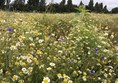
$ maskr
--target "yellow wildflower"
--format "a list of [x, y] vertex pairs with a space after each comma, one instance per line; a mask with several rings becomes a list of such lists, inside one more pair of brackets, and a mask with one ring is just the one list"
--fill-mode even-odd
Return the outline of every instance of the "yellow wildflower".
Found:
[[44, 83], [50, 83], [50, 81], [49, 77], [44, 77], [43, 81], [41, 82]]
[[61, 73], [58, 73], [57, 76], [59, 79], [63, 77]]
[[24, 62], [22, 62], [22, 66], [26, 66], [26, 63]]
[[77, 71], [73, 71], [73, 75], [79, 76], [78, 75]]
[[85, 72], [83, 72], [83, 75], [86, 76], [88, 74]]
[[20, 64], [17, 62], [15, 62], [15, 65], [18, 66]]
[[41, 54], [43, 53], [39, 50], [37, 50], [36, 54]]
[[19, 80], [18, 83], [24, 83], [24, 81], [23, 80]]
[[68, 83], [68, 79], [64, 78], [63, 82], [66, 83]]
[[84, 76], [81, 78], [85, 81], [87, 81], [87, 80], [86, 76]]
[[16, 75], [15, 74], [12, 78], [13, 81], [17, 81], [19, 77]]

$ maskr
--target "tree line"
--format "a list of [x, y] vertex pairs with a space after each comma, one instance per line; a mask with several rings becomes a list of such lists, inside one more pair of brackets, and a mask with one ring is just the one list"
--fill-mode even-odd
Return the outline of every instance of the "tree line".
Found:
[[88, 11], [89, 9], [89, 12], [104, 13], [118, 13], [118, 9], [117, 7], [112, 9], [113, 10], [109, 11], [108, 12], [107, 5], [103, 6], [103, 3], [100, 3], [96, 2], [94, 6], [94, 1], [92, 0], [89, 1], [88, 5], [84, 5], [82, 1], [81, 0], [79, 5], [77, 5], [73, 4], [72, 0], [67, 0], [67, 2], [66, 4], [66, 0], [63, 0], [59, 3], [53, 3], [53, 0], [52, 1], [51, 3], [47, 4], [46, 5], [46, 0], [28, 0], [26, 4], [25, 1], [27, 0], [14, 0], [12, 3], [11, 0], [0, 0], [0, 9], [7, 10], [5, 9], [12, 11], [20, 11], [33, 12], [31, 11], [40, 12], [45, 12], [60, 13], [66, 13], [64, 12], [68, 13], [73, 12], [77, 12], [77, 11], [76, 9], [83, 5], [85, 6]]

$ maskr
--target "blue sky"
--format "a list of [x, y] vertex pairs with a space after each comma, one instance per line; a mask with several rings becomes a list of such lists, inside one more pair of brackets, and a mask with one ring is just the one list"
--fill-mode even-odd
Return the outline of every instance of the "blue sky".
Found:
[[[94, 3], [98, 2], [101, 3], [101, 2], [105, 5], [107, 5], [107, 8], [110, 10], [115, 7], [118, 7], [118, 0], [94, 0]], [[86, 6], [88, 4], [90, 0], [71, 0], [73, 1], [73, 4], [79, 4], [81, 2], [79, 1], [83, 1], [83, 2]], [[63, 0], [52, 0], [55, 2], [61, 2]], [[47, 2], [51, 2], [51, 0], [46, 0]], [[12, 1], [14, 0], [10, 0]], [[28, 0], [26, 0], [26, 1], [27, 1]]]

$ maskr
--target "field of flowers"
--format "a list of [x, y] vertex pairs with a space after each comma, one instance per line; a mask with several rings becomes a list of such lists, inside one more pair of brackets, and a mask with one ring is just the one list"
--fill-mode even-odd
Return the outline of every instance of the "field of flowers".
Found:
[[117, 42], [117, 40], [111, 41], [117, 33], [111, 32], [111, 28], [118, 27], [118, 16], [116, 15], [110, 16], [112, 15], [102, 15], [83, 13], [78, 14], [80, 15], [72, 14], [49, 14], [27, 13], [23, 13], [5, 12], [1, 11], [0, 14], [0, 83], [118, 83], [118, 46], [113, 42]]

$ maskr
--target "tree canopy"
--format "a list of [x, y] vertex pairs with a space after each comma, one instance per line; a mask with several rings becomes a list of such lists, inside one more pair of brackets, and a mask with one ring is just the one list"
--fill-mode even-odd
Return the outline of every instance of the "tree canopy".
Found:
[[114, 8], [110, 11], [113, 13], [118, 13], [118, 7]]
[[[83, 5], [85, 4], [81, 1], [80, 0], [80, 4], [77, 5], [73, 4], [73, 0], [61, 0], [61, 2], [57, 3], [52, 3], [46, 4], [46, 0], [28, 0], [26, 4], [25, 1], [27, 0], [13, 0], [15, 1], [11, 3], [10, 4], [11, 0], [0, 0], [0, 9], [11, 9], [15, 11], [23, 11], [30, 12], [34, 11], [41, 12], [48, 12], [46, 11], [51, 12], [59, 13], [70, 12], [77, 12], [76, 8], [78, 8]], [[89, 12], [104, 13], [109, 13], [108, 8], [107, 10], [107, 5], [103, 6], [105, 4], [101, 3], [97, 3], [99, 2], [94, 3], [94, 0], [90, 0], [88, 4], [89, 5], [85, 5], [87, 10], [91, 11]], [[117, 8], [113, 8], [111, 12], [112, 13], [117, 13]]]

